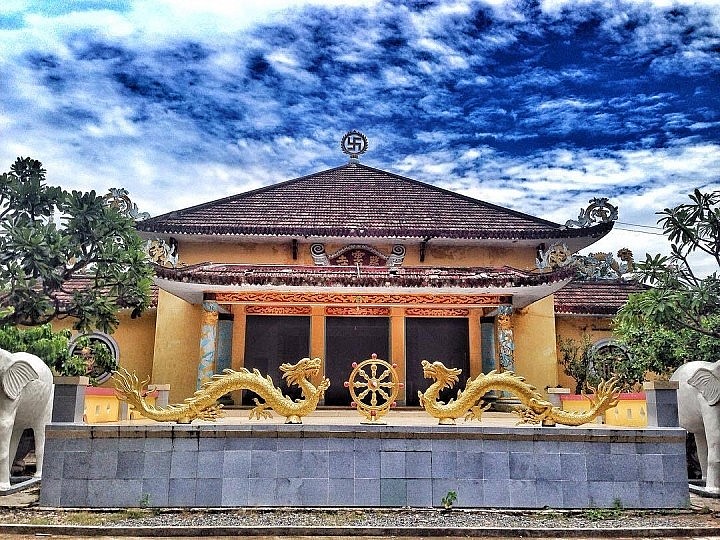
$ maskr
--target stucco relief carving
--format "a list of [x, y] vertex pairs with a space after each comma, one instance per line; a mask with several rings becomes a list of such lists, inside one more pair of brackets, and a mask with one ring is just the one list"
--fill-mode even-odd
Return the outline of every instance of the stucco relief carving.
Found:
[[261, 305], [251, 305], [246, 307], [246, 314], [278, 315], [311, 315], [311, 306], [303, 306]]
[[362, 294], [342, 293], [299, 293], [254, 291], [252, 292], [230, 292], [214, 293], [208, 296], [220, 303], [271, 303], [348, 304], [395, 304], [406, 305], [410, 304], [439, 305], [496, 306], [511, 302], [511, 297], [505, 295], [437, 294], [376, 294], [366, 293]]
[[340, 266], [400, 266], [403, 264], [406, 252], [406, 248], [400, 244], [394, 245], [391, 252], [388, 256], [371, 246], [363, 244], [351, 244], [340, 249], [331, 254], [327, 253], [323, 244], [319, 243], [315, 243], [310, 246], [310, 251], [314, 264], [318, 266], [327, 266], [331, 265]]
[[467, 317], [469, 314], [469, 310], [465, 309], [451, 308], [406, 308], [405, 313], [406, 316], [428, 317]]
[[348, 306], [330, 306], [325, 309], [326, 315], [335, 316], [390, 316], [390, 309], [383, 307], [364, 307], [356, 306], [352, 307]]

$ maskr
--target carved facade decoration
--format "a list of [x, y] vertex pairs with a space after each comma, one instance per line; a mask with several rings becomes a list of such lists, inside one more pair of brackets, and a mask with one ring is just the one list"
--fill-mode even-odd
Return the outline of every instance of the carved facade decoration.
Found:
[[438, 419], [440, 424], [454, 424], [456, 419], [464, 416], [466, 420], [480, 420], [482, 413], [489, 407], [482, 402], [482, 397], [492, 389], [515, 394], [524, 406], [516, 408], [514, 412], [520, 416], [520, 423], [540, 423], [547, 426], [562, 424], [575, 426], [593, 421], [595, 417], [618, 404], [619, 390], [615, 378], [599, 384], [597, 390], [591, 388], [592, 395], [586, 396], [591, 403], [590, 411], [580, 412], [565, 411], [553, 405], [537, 392], [536, 388], [524, 382], [524, 378], [517, 376], [511, 371], [498, 372], [494, 371], [468, 380], [464, 389], [458, 392], [457, 399], [444, 403], [438, 400], [440, 391], [445, 388], [452, 388], [458, 381], [462, 370], [455, 368], [448, 368], [441, 362], [430, 363], [424, 360], [422, 364], [424, 377], [435, 381], [424, 393], [418, 391], [421, 406], [432, 416]]
[[587, 255], [571, 254], [567, 246], [559, 242], [552, 245], [545, 251], [540, 252], [536, 261], [536, 266], [542, 270], [555, 270], [561, 267], [571, 266], [577, 269], [579, 279], [587, 280], [608, 279], [615, 279], [622, 278], [634, 271], [634, 260], [632, 251], [626, 248], [620, 249], [617, 253], [619, 261], [615, 259], [611, 253], [598, 252]]
[[608, 198], [594, 198], [589, 201], [589, 206], [585, 209], [581, 209], [580, 213], [577, 220], [568, 220], [565, 224], [565, 228], [576, 227], [588, 227], [598, 223], [605, 223], [617, 220], [618, 216], [618, 208], [608, 202]]
[[108, 206], [117, 210], [122, 215], [138, 221], [149, 218], [150, 214], [146, 212], [140, 212], [136, 203], [131, 201], [128, 190], [124, 188], [110, 188], [108, 193], [103, 198]]
[[469, 316], [469, 310], [460, 308], [405, 308], [405, 316], [422, 317], [465, 317]]
[[402, 266], [406, 252], [406, 248], [400, 244], [393, 246], [391, 253], [388, 256], [371, 246], [362, 244], [352, 244], [344, 247], [331, 254], [326, 253], [324, 245], [320, 243], [313, 243], [310, 248], [311, 255], [315, 265], [322, 266], [334, 265], [339, 266]]
[[512, 318], [513, 308], [509, 305], [504, 305], [498, 307], [498, 314], [496, 318], [497, 331], [500, 366], [503, 370], [514, 371], [514, 341], [512, 323]]
[[536, 259], [536, 265], [538, 269], [545, 270], [554, 270], [569, 265], [572, 260], [572, 255], [566, 244], [562, 242], [556, 242], [550, 246], [547, 250], [538, 252], [538, 256]]
[[393, 267], [396, 266], [400, 266], [403, 264], [406, 253], [406, 247], [400, 244], [394, 245], [390, 254], [387, 259], [387, 266]]
[[353, 307], [347, 306], [330, 306], [325, 308], [325, 314], [331, 316], [390, 316], [390, 309], [385, 307], [365, 307], [357, 306]]
[[246, 314], [273, 315], [311, 315], [311, 306], [295, 306], [273, 305], [248, 305], [245, 310]]
[[[147, 241], [144, 250], [150, 262], [165, 267], [176, 268], [178, 264], [177, 242], [172, 239], [168, 241], [156, 238]], [[150, 217], [149, 212], [140, 212], [138, 206], [130, 199], [128, 190], [124, 188], [110, 188], [108, 193], [103, 198], [106, 205], [117, 210], [122, 215], [136, 221], [140, 221]]]
[[620, 261], [616, 260], [611, 253], [593, 253], [588, 256], [575, 255], [573, 258], [573, 265], [577, 268], [581, 279], [589, 280], [606, 279], [618, 279], [634, 271], [634, 260], [632, 251], [624, 247], [616, 253]]
[[406, 305], [410, 304], [429, 305], [493, 306], [510, 303], [511, 297], [507, 295], [437, 294], [384, 294], [362, 293], [358, 294], [348, 293], [277, 292], [269, 291], [249, 291], [245, 292], [226, 292], [210, 293], [205, 297], [221, 303], [275, 303], [282, 304], [287, 303], [304, 304], [353, 304]]
[[212, 301], [205, 301], [202, 305], [200, 344], [200, 358], [198, 363], [196, 388], [200, 388], [213, 377], [215, 368], [216, 352], [217, 328], [219, 317], [219, 307], [217, 303]]
[[172, 268], [177, 268], [179, 259], [177, 247], [177, 242], [172, 239], [167, 242], [163, 239], [157, 239], [153, 240], [147, 240], [145, 247], [145, 251], [150, 261], [160, 266]]
[[310, 252], [313, 259], [315, 265], [321, 266], [325, 266], [330, 265], [330, 261], [326, 253], [324, 245], [320, 243], [313, 243], [310, 248]]
[[295, 401], [283, 395], [280, 389], [275, 387], [270, 376], [263, 376], [257, 369], [251, 372], [244, 368], [238, 371], [227, 369], [220, 375], [215, 375], [192, 396], [180, 404], [173, 404], [159, 409], [146, 402], [144, 388], [148, 381], [139, 381], [137, 376], [126, 371], [115, 372], [114, 381], [117, 398], [133, 405], [138, 412], [147, 418], [158, 421], [174, 421], [180, 423], [190, 423], [193, 419], [214, 420], [223, 415], [221, 411], [222, 405], [216, 402], [220, 397], [234, 390], [246, 389], [254, 392], [264, 399], [264, 404], [255, 399], [256, 407], [250, 411], [250, 418], [269, 418], [272, 414], [266, 409], [271, 409], [280, 415], [286, 417], [286, 423], [300, 424], [303, 418], [315, 410], [319, 401], [330, 384], [329, 380], [325, 377], [316, 388], [309, 380], [319, 374], [322, 363], [319, 358], [304, 358], [294, 365], [284, 363], [279, 367], [288, 384], [300, 386], [304, 399]]

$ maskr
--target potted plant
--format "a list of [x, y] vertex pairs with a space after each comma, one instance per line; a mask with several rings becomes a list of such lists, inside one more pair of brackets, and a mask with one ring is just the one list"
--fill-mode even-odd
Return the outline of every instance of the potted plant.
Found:
[[572, 377], [576, 383], [575, 394], [560, 396], [568, 410], [583, 410], [590, 404], [581, 394], [596, 387], [601, 381], [616, 377], [618, 386], [622, 392], [620, 396], [622, 407], [616, 407], [607, 411], [603, 420], [610, 424], [638, 427], [646, 425], [647, 417], [646, 398], [643, 392], [643, 382], [646, 376], [647, 367], [642, 363], [634, 360], [624, 347], [613, 339], [603, 339], [593, 342], [588, 334], [583, 333], [579, 342], [572, 338], [558, 340], [559, 359], [566, 375]]

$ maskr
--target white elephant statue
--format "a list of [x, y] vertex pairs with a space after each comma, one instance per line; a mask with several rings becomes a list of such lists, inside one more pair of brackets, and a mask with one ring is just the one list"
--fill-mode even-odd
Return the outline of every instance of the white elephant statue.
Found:
[[0, 349], [0, 423], [0, 491], [10, 489], [10, 469], [23, 431], [28, 428], [33, 430], [37, 463], [35, 476], [40, 478], [42, 469], [45, 437], [45, 425], [51, 422], [54, 390], [52, 373], [48, 366], [38, 357], [24, 352], [11, 353]]
[[711, 493], [720, 493], [720, 361], [713, 363], [701, 361], [693, 361], [679, 367], [670, 379], [679, 382], [679, 387], [677, 392], [679, 425], [694, 435], [697, 448], [697, 453], [707, 491]]

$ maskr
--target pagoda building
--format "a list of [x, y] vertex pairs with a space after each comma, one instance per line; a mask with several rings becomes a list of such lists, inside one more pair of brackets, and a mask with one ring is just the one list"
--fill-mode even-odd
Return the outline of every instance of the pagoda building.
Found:
[[[570, 267], [537, 267], [538, 258], [551, 246], [562, 245], [572, 254], [605, 236], [613, 227], [612, 219], [569, 226], [521, 213], [360, 163], [355, 152], [348, 164], [137, 222], [141, 236], [162, 243], [173, 262], [156, 266], [156, 283], [159, 288], [151, 380], [171, 384], [173, 402], [188, 396], [213, 375], [225, 369], [255, 368], [279, 382], [279, 364], [310, 356], [323, 359], [324, 374], [332, 383], [325, 396], [324, 406], [349, 406], [350, 396], [344, 385], [353, 364], [375, 355], [395, 364], [404, 387], [398, 404], [418, 406], [418, 391], [427, 388], [420, 363], [423, 359], [462, 369], [461, 380], [495, 369], [512, 370], [540, 389], [559, 384], [556, 345], [557, 334], [554, 294], [572, 281], [576, 271]], [[367, 146], [363, 135], [351, 131], [342, 142], [344, 150], [352, 138]], [[253, 395], [232, 395], [233, 402], [249, 404]]]

